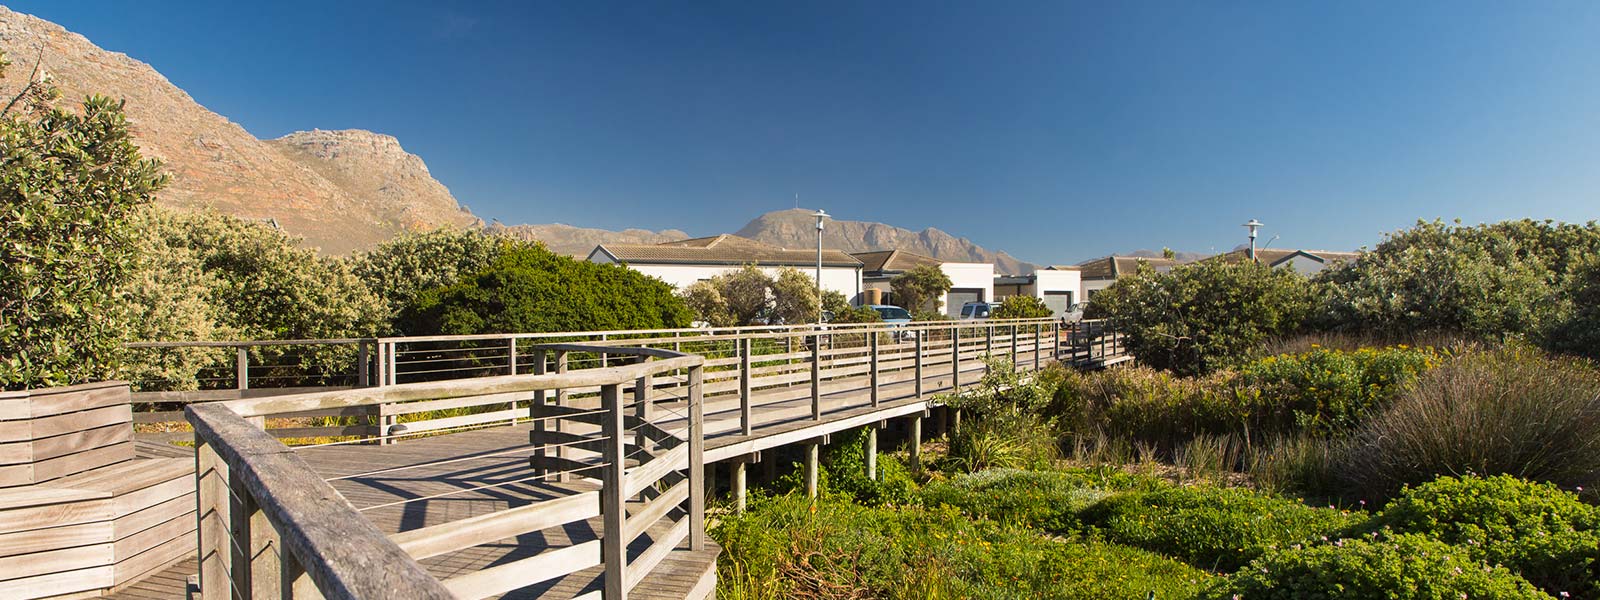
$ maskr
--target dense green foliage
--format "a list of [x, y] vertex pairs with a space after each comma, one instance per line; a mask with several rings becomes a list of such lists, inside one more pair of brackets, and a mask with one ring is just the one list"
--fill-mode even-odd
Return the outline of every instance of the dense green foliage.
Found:
[[619, 265], [602, 265], [559, 255], [537, 245], [520, 244], [503, 249], [486, 268], [451, 285], [423, 291], [415, 303], [401, 314], [399, 330], [412, 335], [511, 332], [587, 331], [684, 327], [692, 319], [689, 309], [668, 284]]
[[987, 371], [976, 388], [947, 398], [945, 404], [960, 410], [964, 420], [959, 428], [951, 435], [949, 458], [961, 469], [975, 471], [990, 468], [1046, 467], [1058, 456], [1056, 433], [1049, 419], [1042, 415], [1042, 409], [1049, 403], [1052, 384], [1029, 379], [1010, 362], [1002, 359], [989, 359]]
[[891, 279], [890, 284], [896, 302], [921, 320], [924, 314], [942, 314], [940, 296], [944, 294], [952, 287], [953, 283], [949, 276], [937, 265], [926, 265], [911, 269]]
[[992, 313], [990, 318], [999, 319], [1017, 319], [1044, 318], [1052, 316], [1052, 311], [1038, 297], [1023, 295], [1014, 295], [1004, 299]]
[[1521, 220], [1474, 226], [1421, 221], [1411, 228], [1391, 235], [1353, 264], [1324, 271], [1318, 278], [1328, 283], [1330, 296], [1324, 320], [1326, 327], [1414, 332], [1442, 330], [1495, 339], [1511, 336], [1538, 336], [1561, 318], [1570, 305], [1560, 292], [1574, 276], [1584, 257], [1594, 257], [1600, 250], [1600, 226]]
[[1159, 485], [1156, 480], [1134, 476], [1116, 469], [1031, 471], [1014, 469], [991, 469], [958, 476], [948, 481], [933, 482], [922, 490], [922, 501], [929, 506], [952, 506], [973, 517], [1029, 527], [1053, 533], [1067, 533], [1083, 530], [1079, 513], [1119, 490], [1152, 488]]
[[1545, 356], [1537, 350], [1509, 347], [1501, 350], [1463, 355], [1425, 373], [1385, 411], [1368, 419], [1339, 451], [1339, 475], [1365, 498], [1386, 497], [1407, 484], [1418, 485], [1440, 474], [1506, 474], [1573, 487], [1600, 485], [1600, 376], [1590, 364]]
[[1142, 364], [1186, 375], [1204, 374], [1245, 361], [1267, 340], [1299, 330], [1311, 314], [1315, 287], [1304, 277], [1285, 269], [1275, 269], [1252, 262], [1234, 263], [1212, 260], [1181, 266], [1163, 274], [1142, 263], [1137, 273], [1120, 279], [1096, 295], [1089, 307], [1089, 318], [1112, 318], [1132, 353]]
[[1549, 599], [1524, 579], [1502, 567], [1492, 567], [1471, 559], [1459, 548], [1417, 535], [1399, 535], [1285, 547], [1272, 550], [1225, 580], [1219, 580], [1208, 597], [1217, 600], [1245, 599], [1256, 600], [1302, 600], [1308, 598], [1379, 598], [1399, 600], [1459, 600], [1463, 598], [1478, 600]]
[[[822, 307], [816, 292], [815, 279], [796, 269], [788, 267], [780, 269], [775, 278], [756, 265], [747, 265], [686, 286], [680, 295], [697, 322], [717, 327], [771, 324], [814, 323]], [[835, 309], [842, 300], [842, 294], [833, 299]]]
[[1194, 487], [1166, 487], [1160, 490], [1117, 494], [1105, 499], [1082, 513], [1080, 518], [1101, 533], [1107, 540], [1142, 548], [1178, 558], [1198, 567], [1214, 570], [1233, 571], [1271, 549], [1333, 537], [1362, 519], [1347, 512], [1329, 508], [1312, 508], [1298, 502], [1238, 488]]
[[1539, 484], [1504, 475], [1492, 477], [1444, 477], [1414, 488], [1408, 488], [1386, 507], [1378, 522], [1399, 532], [1417, 533], [1462, 547], [1475, 559], [1506, 566], [1553, 595], [1563, 592], [1578, 598], [1600, 598], [1600, 508], [1582, 503], [1576, 495], [1549, 484]]
[[1273, 403], [1276, 422], [1268, 425], [1274, 432], [1305, 431], [1326, 434], [1351, 429], [1372, 411], [1386, 407], [1400, 391], [1401, 386], [1415, 379], [1417, 375], [1437, 364], [1438, 354], [1430, 349], [1415, 349], [1401, 345], [1389, 348], [1364, 348], [1352, 351], [1341, 351], [1316, 348], [1302, 353], [1267, 357], [1250, 363], [1240, 369], [1240, 383], [1253, 388], [1253, 392]]
[[476, 230], [442, 229], [423, 233], [408, 233], [383, 243], [371, 250], [357, 254], [350, 259], [352, 271], [384, 302], [391, 320], [416, 301], [420, 292], [453, 284], [465, 276], [477, 273], [490, 265], [503, 248], [519, 243], [503, 238], [494, 238]]
[[1160, 598], [1191, 598], [1211, 576], [1178, 562], [1143, 551], [1095, 542], [1055, 541], [1027, 529], [964, 517], [957, 510], [910, 507], [895, 509], [872, 508], [835, 500], [809, 501], [803, 497], [790, 495], [755, 502], [747, 513], [724, 517], [710, 532], [724, 548], [719, 569], [719, 597], [730, 598], [1022, 598], [1084, 599], [1143, 598], [1152, 591]]
[[50, 98], [48, 93], [33, 97], [24, 91], [22, 112], [0, 114], [0, 237], [0, 379], [0, 389], [20, 389], [67, 385], [116, 377], [129, 322], [118, 297], [133, 278], [139, 261], [134, 242], [138, 235], [130, 219], [167, 182], [156, 161], [143, 158], [132, 139], [120, 102], [97, 96], [86, 99], [77, 112], [35, 103]]
[[1547, 337], [1549, 347], [1555, 351], [1600, 360], [1600, 258], [1587, 262], [1576, 270], [1567, 284], [1567, 295], [1572, 305], [1570, 313], [1552, 327]]
[[911, 504], [915, 497], [917, 486], [908, 468], [893, 455], [880, 453], [876, 458], [877, 479], [869, 479], [866, 475], [866, 460], [865, 453], [868, 437], [866, 428], [859, 428], [837, 438], [826, 449], [822, 458], [826, 479], [823, 487], [826, 492], [839, 494], [852, 501], [870, 506]]

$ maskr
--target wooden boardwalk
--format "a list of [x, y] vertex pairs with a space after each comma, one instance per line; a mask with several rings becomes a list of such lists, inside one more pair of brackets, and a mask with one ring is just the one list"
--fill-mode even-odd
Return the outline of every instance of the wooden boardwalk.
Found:
[[[363, 444], [301, 448], [296, 453], [382, 533], [393, 534], [462, 520], [599, 489], [591, 480], [576, 478], [566, 483], [535, 479], [529, 459], [536, 451], [529, 438], [535, 426], [525, 422], [409, 440], [389, 445]], [[744, 399], [738, 389], [710, 391], [704, 401], [704, 459], [707, 466], [720, 461], [745, 461], [762, 451], [792, 444], [811, 443], [840, 431], [928, 413], [936, 396], [951, 393], [956, 379], [964, 389], [978, 382], [988, 366], [980, 360], [961, 360], [959, 377], [953, 377], [951, 362], [920, 364], [921, 381], [904, 365], [889, 372], [830, 378], [820, 384], [796, 380], [756, 388]], [[433, 577], [446, 582], [549, 550], [599, 540], [602, 519], [594, 518], [476, 546], [419, 561]], [[717, 547], [713, 543], [697, 553], [681, 544], [629, 594], [638, 598], [705, 598], [714, 593]], [[515, 598], [547, 598], [600, 597], [601, 567], [593, 567], [553, 581], [492, 597]], [[186, 580], [198, 570], [192, 558], [109, 598], [184, 598]], [[651, 422], [681, 438], [687, 432], [686, 400], [653, 395]], [[1037, 358], [1032, 348], [1011, 351], [1018, 369], [1053, 362], [1052, 348], [1042, 343]], [[631, 557], [668, 535], [670, 521], [662, 520], [628, 548]], [[573, 409], [599, 406], [598, 397], [571, 398]], [[750, 413], [750, 433], [743, 432], [746, 406], [756, 406]], [[1116, 357], [1094, 355], [1104, 364]], [[585, 434], [588, 425], [567, 432]], [[573, 454], [594, 456], [574, 449]]]

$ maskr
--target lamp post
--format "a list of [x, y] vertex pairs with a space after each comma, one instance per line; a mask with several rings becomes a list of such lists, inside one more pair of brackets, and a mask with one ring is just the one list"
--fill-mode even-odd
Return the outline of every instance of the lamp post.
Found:
[[1258, 233], [1258, 229], [1264, 225], [1264, 224], [1252, 218], [1250, 221], [1242, 225], [1248, 229], [1249, 233], [1249, 257], [1251, 261], [1255, 261], [1256, 257], [1256, 241]]
[[822, 292], [822, 239], [824, 228], [824, 220], [829, 216], [822, 208], [812, 215], [816, 218], [817, 255], [816, 274], [816, 293], [819, 303], [819, 309], [816, 315], [818, 325], [822, 325], [822, 312], [821, 308]]

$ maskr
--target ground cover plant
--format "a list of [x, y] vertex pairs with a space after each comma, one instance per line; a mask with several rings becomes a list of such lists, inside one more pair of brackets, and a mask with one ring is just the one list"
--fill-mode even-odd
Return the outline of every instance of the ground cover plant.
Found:
[[1249, 599], [1254, 600], [1300, 600], [1308, 598], [1379, 598], [1401, 600], [1459, 600], [1463, 598], [1491, 600], [1546, 600], [1551, 598], [1508, 569], [1469, 559], [1463, 549], [1415, 534], [1384, 535], [1272, 549], [1228, 578], [1214, 582], [1206, 598], [1213, 600]]

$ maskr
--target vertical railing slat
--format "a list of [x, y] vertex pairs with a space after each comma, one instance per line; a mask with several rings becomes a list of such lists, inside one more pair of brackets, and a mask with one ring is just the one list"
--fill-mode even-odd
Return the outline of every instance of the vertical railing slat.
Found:
[[626, 596], [626, 542], [624, 538], [625, 516], [625, 455], [623, 439], [624, 431], [624, 415], [619, 384], [601, 386], [601, 405], [604, 410], [601, 431], [603, 437], [601, 511], [603, 523], [601, 544], [603, 577], [603, 597], [607, 600], [623, 600]]

